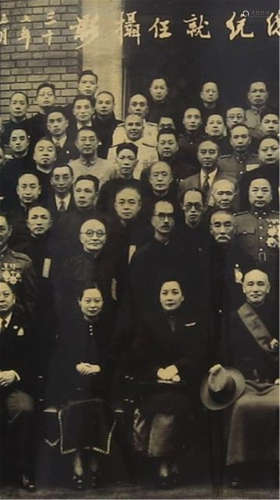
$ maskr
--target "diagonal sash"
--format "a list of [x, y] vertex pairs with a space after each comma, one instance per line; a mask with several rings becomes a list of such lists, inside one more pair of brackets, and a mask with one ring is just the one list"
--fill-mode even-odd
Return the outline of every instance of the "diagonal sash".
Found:
[[270, 342], [273, 340], [268, 330], [262, 321], [252, 307], [248, 303], [244, 303], [238, 310], [238, 314], [241, 320], [247, 328], [258, 344], [261, 348], [267, 352], [271, 353]]

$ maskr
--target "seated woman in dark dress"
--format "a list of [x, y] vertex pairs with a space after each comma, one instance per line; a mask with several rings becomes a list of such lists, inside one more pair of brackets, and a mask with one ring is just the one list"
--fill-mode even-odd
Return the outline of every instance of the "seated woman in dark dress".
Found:
[[192, 444], [195, 427], [195, 416], [199, 407], [199, 386], [201, 378], [205, 370], [207, 341], [204, 334], [201, 330], [194, 311], [183, 295], [182, 285], [173, 277], [169, 280], [163, 282], [160, 288], [159, 299], [154, 311], [147, 311], [140, 324], [136, 325], [136, 331], [135, 336], [125, 357], [123, 368], [126, 373], [132, 375], [136, 383], [137, 401], [137, 407], [134, 412], [133, 431], [133, 443], [135, 450], [149, 457], [156, 459], [158, 486], [164, 488], [176, 483], [178, 476], [177, 459], [182, 452]]
[[72, 484], [75, 489], [82, 489], [85, 485], [85, 449], [88, 453], [89, 475], [89, 487], [95, 487], [99, 478], [98, 461], [98, 454], [108, 455], [110, 451], [112, 434], [114, 426], [111, 412], [106, 400], [110, 377], [110, 364], [109, 357], [110, 337], [112, 329], [110, 311], [105, 310], [102, 294], [95, 284], [83, 289], [79, 298], [77, 311], [69, 313], [63, 327], [51, 368], [50, 379], [47, 395], [48, 406], [46, 410], [48, 426], [45, 441], [52, 446], [58, 444], [61, 454], [73, 454], [73, 473]]

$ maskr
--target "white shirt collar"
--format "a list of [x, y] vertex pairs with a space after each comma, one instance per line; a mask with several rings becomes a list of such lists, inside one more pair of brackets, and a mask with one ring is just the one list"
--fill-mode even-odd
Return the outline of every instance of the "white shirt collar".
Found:
[[[212, 186], [212, 184], [217, 173], [218, 169], [217, 168], [208, 174], [208, 178], [209, 186]], [[200, 174], [200, 181], [202, 187], [207, 176], [207, 172], [203, 169], [201, 169]]]
[[77, 122], [77, 129], [79, 130], [84, 127], [92, 127], [92, 122], [90, 121], [84, 124], [79, 123], [81, 122]]
[[3, 321], [5, 320], [5, 327], [6, 329], [9, 325], [12, 317], [12, 312], [11, 312], [4, 318], [0, 317], [0, 328], [2, 328]]

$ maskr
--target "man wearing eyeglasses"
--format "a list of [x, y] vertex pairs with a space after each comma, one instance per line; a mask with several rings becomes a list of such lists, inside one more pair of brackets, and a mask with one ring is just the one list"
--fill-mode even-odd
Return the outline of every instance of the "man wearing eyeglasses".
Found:
[[[107, 224], [104, 218], [96, 215], [82, 223], [80, 229], [78, 236], [81, 244], [81, 250], [79, 254], [68, 258], [65, 260], [59, 285], [62, 297], [60, 306], [64, 312], [70, 307], [74, 307], [77, 294], [84, 287], [96, 282], [99, 287], [105, 300], [112, 299], [112, 283], [115, 278], [116, 264], [116, 256], [108, 249], [107, 234]], [[67, 290], [67, 295], [64, 291]]]
[[[169, 201], [159, 201], [154, 204], [153, 211], [151, 218], [151, 225], [154, 231], [153, 238], [136, 252], [131, 260], [129, 276], [129, 292], [133, 314], [137, 317], [152, 307], [154, 307], [157, 290], [158, 281], [164, 272], [174, 270], [182, 269], [182, 263], [181, 248], [175, 240], [174, 236], [175, 218], [174, 207]], [[184, 265], [188, 266], [187, 258]]]

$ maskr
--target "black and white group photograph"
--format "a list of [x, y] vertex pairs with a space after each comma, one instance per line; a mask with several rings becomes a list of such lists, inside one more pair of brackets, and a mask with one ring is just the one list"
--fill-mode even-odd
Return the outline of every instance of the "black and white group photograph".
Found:
[[0, 499], [279, 499], [279, 130], [279, 56], [280, 12], [277, 0], [0, 0]]

